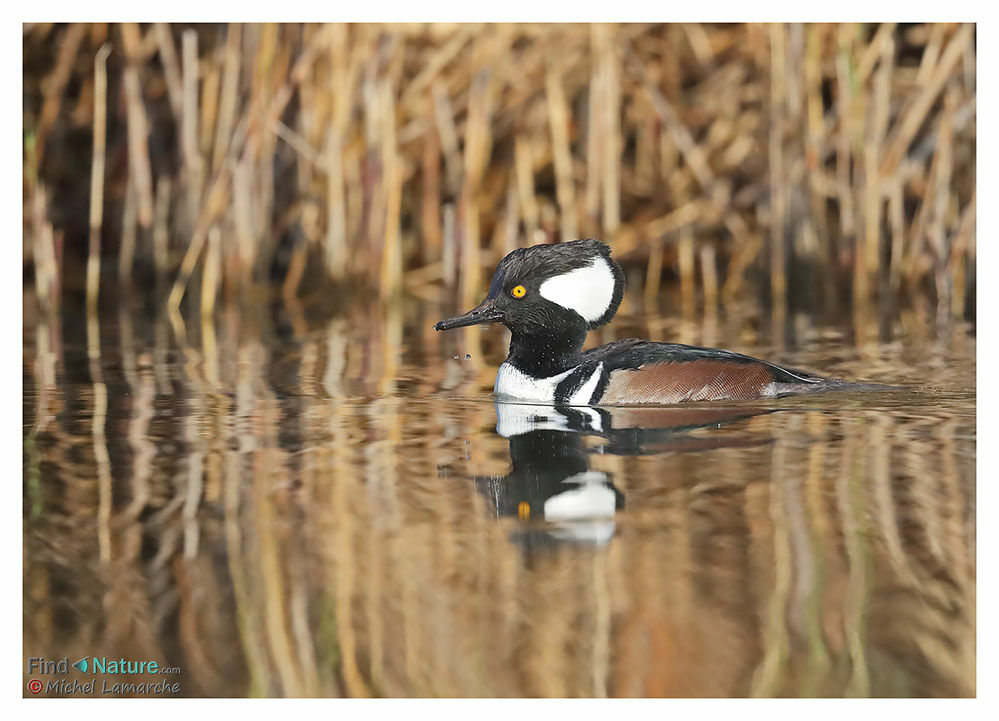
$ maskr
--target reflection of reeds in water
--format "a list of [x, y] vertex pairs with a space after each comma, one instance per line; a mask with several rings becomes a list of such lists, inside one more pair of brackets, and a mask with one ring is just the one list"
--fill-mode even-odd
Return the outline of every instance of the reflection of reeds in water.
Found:
[[[201, 323], [194, 342], [170, 327], [136, 323], [127, 310], [93, 328], [91, 377], [81, 373], [79, 350], [43, 319], [26, 351], [27, 412], [25, 530], [25, 654], [56, 657], [92, 654], [158, 659], [181, 667], [184, 694], [327, 695], [967, 695], [975, 692], [974, 415], [967, 409], [927, 411], [923, 417], [861, 409], [783, 413], [753, 418], [731, 432], [775, 439], [768, 445], [632, 458], [593, 456], [593, 466], [612, 473], [627, 502], [609, 546], [527, 552], [510, 539], [517, 521], [496, 521], [469, 479], [479, 469], [504, 474], [508, 461], [506, 441], [488, 432], [495, 421], [490, 403], [421, 398], [445, 384], [481, 393], [482, 369], [420, 362], [411, 326], [399, 306], [380, 319], [360, 307], [322, 331], [305, 329], [292, 347], [272, 342], [261, 313]], [[368, 327], [364, 338], [344, 335], [346, 327]]]
[[976, 38], [973, 25], [397, 25], [241, 25], [193, 27], [121, 24], [25, 26], [25, 220], [31, 231], [24, 262], [32, 262], [43, 304], [74, 269], [64, 258], [77, 256], [86, 230], [75, 227], [78, 189], [92, 188], [90, 292], [96, 292], [96, 260], [115, 254], [123, 283], [153, 274], [171, 283], [170, 306], [175, 310], [198, 272], [207, 284], [231, 292], [280, 279], [289, 297], [327, 277], [360, 277], [387, 298], [406, 288], [425, 294], [452, 287], [467, 305], [481, 293], [484, 275], [515, 245], [587, 236], [606, 238], [629, 266], [643, 268], [652, 303], [665, 273], [675, 266], [688, 301], [700, 290], [708, 304], [737, 300], [756, 277], [765, 279], [777, 318], [796, 293], [823, 307], [836, 306], [851, 286], [854, 305], [927, 297], [943, 316], [965, 317], [973, 290], [975, 259]]

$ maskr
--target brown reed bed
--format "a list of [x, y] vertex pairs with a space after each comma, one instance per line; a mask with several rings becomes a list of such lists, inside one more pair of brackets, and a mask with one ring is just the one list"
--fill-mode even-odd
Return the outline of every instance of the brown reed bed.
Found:
[[452, 287], [465, 305], [475, 300], [497, 258], [519, 245], [593, 235], [610, 241], [652, 304], [664, 283], [678, 277], [685, 303], [728, 304], [761, 292], [779, 316], [790, 305], [835, 309], [928, 303], [940, 318], [974, 318], [976, 90], [974, 25], [254, 25], [202, 26], [74, 24], [24, 26], [24, 264], [42, 306], [55, 309], [61, 293], [78, 290], [86, 274], [90, 303], [97, 299], [97, 282], [143, 289], [154, 280], [173, 311], [188, 297], [209, 314], [217, 301], [276, 284], [292, 300], [330, 279], [356, 279], [386, 298], [407, 290], [430, 296]]

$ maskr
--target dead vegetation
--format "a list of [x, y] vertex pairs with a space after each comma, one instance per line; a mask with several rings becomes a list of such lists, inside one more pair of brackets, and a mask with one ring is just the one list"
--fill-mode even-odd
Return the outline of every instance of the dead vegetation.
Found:
[[[406, 289], [429, 296], [454, 287], [464, 304], [474, 301], [496, 260], [515, 246], [593, 235], [610, 241], [653, 300], [664, 279], [679, 278], [684, 295], [714, 306], [762, 289], [776, 310], [800, 301], [814, 307], [893, 306], [919, 297], [946, 318], [973, 314], [975, 251], [976, 50], [974, 26], [966, 25], [278, 25], [180, 26], [96, 25], [25, 25], [24, 185], [25, 271], [44, 306], [58, 303], [60, 284], [81, 285], [83, 256], [89, 254], [88, 293], [95, 302], [98, 282], [139, 285], [153, 277], [174, 310], [187, 295], [209, 313], [220, 293], [231, 299], [252, 286], [279, 284], [288, 298], [331, 278], [360, 280], [386, 298]], [[89, 186], [89, 227], [81, 226]]]

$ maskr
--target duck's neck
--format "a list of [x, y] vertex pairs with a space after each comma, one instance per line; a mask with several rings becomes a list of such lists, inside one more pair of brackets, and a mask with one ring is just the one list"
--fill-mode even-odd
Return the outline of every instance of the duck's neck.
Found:
[[535, 378], [547, 378], [564, 372], [581, 363], [581, 353], [586, 334], [585, 327], [568, 332], [554, 334], [549, 331], [535, 334], [527, 331], [513, 330], [507, 362], [519, 370]]

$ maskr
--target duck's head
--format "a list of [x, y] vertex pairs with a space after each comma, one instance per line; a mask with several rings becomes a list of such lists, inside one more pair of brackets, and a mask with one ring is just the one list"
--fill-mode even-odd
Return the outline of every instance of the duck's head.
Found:
[[434, 326], [437, 331], [484, 323], [500, 322], [513, 332], [536, 335], [562, 331], [585, 332], [609, 322], [616, 312], [623, 296], [624, 278], [621, 269], [610, 256], [610, 248], [599, 240], [587, 239], [552, 245], [544, 244], [515, 250], [506, 256], [496, 268], [486, 298], [473, 309], [462, 315], [441, 320]]

